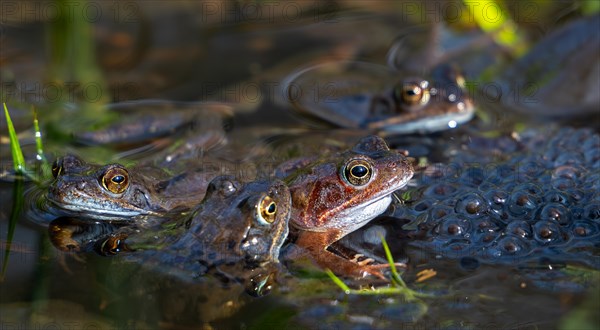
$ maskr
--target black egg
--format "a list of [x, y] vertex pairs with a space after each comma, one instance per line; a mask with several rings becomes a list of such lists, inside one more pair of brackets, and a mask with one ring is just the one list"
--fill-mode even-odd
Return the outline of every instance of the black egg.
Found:
[[553, 243], [562, 242], [562, 232], [557, 222], [551, 221], [546, 221], [540, 220], [533, 225], [533, 231], [536, 241], [540, 242], [544, 244], [549, 244]]
[[541, 208], [539, 215], [539, 219], [544, 220], [550, 221], [554, 221], [562, 225], [568, 225], [571, 221], [571, 214], [570, 210], [563, 205], [558, 203], [549, 203]]
[[485, 199], [477, 193], [470, 192], [458, 197], [458, 200], [456, 204], [455, 211], [457, 214], [462, 215], [468, 218], [478, 218], [482, 217], [486, 215], [488, 211], [488, 205]]
[[581, 238], [588, 238], [596, 236], [600, 233], [599, 224], [589, 221], [576, 221], [571, 225], [571, 229], [573, 236]]
[[507, 204], [508, 208], [508, 213], [513, 216], [519, 218], [530, 219], [534, 213], [538, 206], [537, 199], [530, 194], [524, 191], [520, 191], [512, 193]]
[[525, 221], [520, 220], [522, 221], [513, 221], [508, 224], [504, 230], [505, 234], [509, 235], [510, 236], [514, 236], [528, 239], [532, 237], [532, 229], [530, 224]]

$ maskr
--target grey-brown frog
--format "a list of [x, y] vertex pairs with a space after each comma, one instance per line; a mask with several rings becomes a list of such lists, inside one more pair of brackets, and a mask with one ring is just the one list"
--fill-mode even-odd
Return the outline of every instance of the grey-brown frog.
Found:
[[436, 132], [453, 128], [472, 119], [476, 111], [472, 99], [468, 96], [464, 87], [464, 79], [456, 70], [449, 68], [431, 78], [427, 78], [410, 75], [400, 79], [401, 74], [384, 66], [361, 62], [335, 62], [318, 65], [294, 72], [285, 81], [284, 88], [289, 100], [300, 113], [317, 117], [337, 126], [356, 129], [365, 129], [389, 135]]
[[366, 265], [355, 262], [327, 250], [329, 246], [351, 232], [355, 231], [386, 210], [392, 201], [392, 193], [406, 185], [413, 175], [413, 169], [407, 158], [399, 152], [390, 149], [382, 138], [375, 136], [369, 136], [362, 139], [350, 150], [325, 156], [287, 175], [285, 182], [289, 185], [292, 198], [292, 212], [290, 224], [294, 229], [296, 238], [295, 243], [306, 250], [319, 265], [331, 269], [338, 274], [354, 276], [363, 276], [365, 272], [382, 278], [381, 269], [388, 265]]
[[[157, 268], [185, 276], [197, 277], [216, 267], [219, 272], [229, 274], [263, 266], [267, 263], [278, 263], [280, 249], [288, 234], [288, 223], [291, 211], [291, 200], [289, 188], [280, 180], [241, 183], [232, 176], [217, 176], [208, 186], [205, 198], [192, 215], [179, 220], [164, 222], [161, 229], [150, 231], [131, 226], [116, 230], [103, 246], [109, 249], [135, 251], [130, 257], [135, 261], [143, 260], [145, 265], [156, 264]], [[175, 238], [170, 234], [178, 232]], [[238, 277], [243, 274], [232, 274]], [[184, 230], [176, 230], [179, 226]]]
[[74, 155], [68, 155], [56, 160], [53, 165], [52, 172], [55, 179], [50, 185], [46, 198], [50, 212], [55, 213], [59, 216], [80, 216], [84, 218], [95, 220], [128, 221], [140, 216], [160, 215], [178, 208], [183, 210], [192, 208], [201, 202], [210, 180], [218, 174], [212, 171], [192, 170], [174, 176], [159, 168], [150, 166], [142, 166], [129, 169], [119, 164], [112, 164], [101, 166], [87, 163]]
[[280, 248], [288, 234], [288, 225], [291, 209], [290, 189], [281, 180], [265, 181], [256, 181], [244, 184], [238, 181], [233, 176], [221, 176], [212, 180], [207, 190], [206, 196], [192, 219], [189, 230], [174, 244], [168, 248], [173, 254], [196, 260], [204, 257], [207, 263], [215, 263], [238, 262], [242, 260], [248, 263], [261, 263], [269, 261], [277, 262]]

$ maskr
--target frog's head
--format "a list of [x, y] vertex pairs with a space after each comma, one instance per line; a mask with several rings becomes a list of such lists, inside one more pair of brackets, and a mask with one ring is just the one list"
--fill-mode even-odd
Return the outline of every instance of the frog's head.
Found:
[[369, 136], [362, 139], [351, 149], [347, 151], [330, 155], [313, 163], [285, 178], [289, 184], [293, 202], [292, 220], [293, 224], [300, 229], [314, 231], [326, 231], [334, 229], [340, 232], [341, 237], [359, 228], [384, 211], [392, 201], [391, 193], [405, 186], [413, 175], [413, 169], [406, 157], [394, 150], [390, 150], [384, 140], [376, 136]]
[[219, 176], [212, 180], [207, 189], [206, 195], [194, 219], [190, 232], [197, 239], [207, 244], [206, 249], [222, 249], [221, 253], [224, 260], [240, 257], [252, 264], [261, 264], [265, 262], [277, 262], [280, 249], [288, 233], [288, 224], [291, 207], [290, 189], [280, 180], [266, 181], [257, 181], [243, 184], [230, 176]]
[[[366, 128], [385, 131], [389, 134], [404, 134], [418, 132], [424, 133], [440, 131], [455, 127], [471, 120], [475, 112], [473, 101], [466, 91], [464, 78], [457, 69], [450, 66], [441, 66], [430, 79], [419, 77], [408, 77], [402, 80], [394, 86], [388, 98], [375, 99], [372, 105], [372, 117]], [[384, 104], [378, 105], [378, 100], [385, 101]]]
[[119, 164], [112, 164], [104, 166], [100, 166], [87, 163], [72, 154], [56, 160], [53, 165], [52, 172], [55, 179], [50, 185], [47, 198], [50, 203], [72, 215], [80, 215], [99, 220], [121, 220], [140, 215], [154, 214], [157, 208], [153, 201], [152, 190], [149, 182], [154, 178], [147, 178], [139, 174], [132, 173], [126, 168]]

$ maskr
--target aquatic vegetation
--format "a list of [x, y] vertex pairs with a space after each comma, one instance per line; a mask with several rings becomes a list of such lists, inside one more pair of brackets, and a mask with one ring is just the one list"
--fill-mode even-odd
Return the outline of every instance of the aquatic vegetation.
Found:
[[[381, 235], [381, 240], [382, 244], [390, 270], [390, 283], [391, 287], [384, 287], [364, 289], [352, 289], [347, 285], [329, 269], [326, 269], [326, 273], [336, 285], [338, 285], [346, 294], [369, 295], [380, 295], [397, 294], [403, 296], [408, 301], [418, 300], [418, 298], [431, 297], [435, 297], [432, 295], [423, 293], [410, 289], [404, 281], [396, 268], [396, 262], [395, 262], [385, 238]], [[423, 281], [422, 279], [418, 279], [417, 282]]]
[[[16, 225], [23, 209], [23, 198], [24, 186], [21, 178], [17, 176], [13, 189], [13, 206], [11, 210], [9, 221], [9, 226], [7, 234], [5, 250], [2, 266], [2, 280], [6, 272]], [[7, 108], [6, 103], [3, 103], [4, 110], [7, 121], [10, 141], [11, 150], [15, 172], [20, 175], [26, 173], [25, 162], [22, 151], [19, 144], [18, 139]]]
[[15, 171], [19, 174], [24, 174], [26, 171], [26, 167], [24, 157], [11, 119], [9, 113], [6, 103], [3, 103], [4, 111], [7, 120], [9, 136], [10, 140], [10, 145], [13, 161], [13, 167]]

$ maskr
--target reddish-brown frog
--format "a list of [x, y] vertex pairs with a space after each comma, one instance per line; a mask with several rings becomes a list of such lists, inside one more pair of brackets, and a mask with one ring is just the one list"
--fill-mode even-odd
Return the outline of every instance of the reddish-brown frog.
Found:
[[390, 150], [384, 140], [376, 136], [369, 136], [361, 139], [352, 149], [343, 152], [327, 155], [287, 175], [285, 181], [289, 186], [292, 197], [292, 211], [290, 222], [296, 238], [295, 244], [307, 251], [319, 266], [329, 268], [342, 275], [363, 276], [368, 273], [382, 278], [381, 269], [388, 265], [367, 265], [350, 260], [328, 250], [329, 246], [346, 235], [356, 230], [386, 210], [392, 200], [391, 194], [406, 185], [413, 175], [413, 168], [405, 156], [394, 150]]

